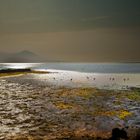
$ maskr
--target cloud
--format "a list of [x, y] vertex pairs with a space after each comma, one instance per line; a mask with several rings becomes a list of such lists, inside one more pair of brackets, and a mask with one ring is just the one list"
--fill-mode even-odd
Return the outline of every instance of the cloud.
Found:
[[22, 24], [20, 23], [24, 24], [22, 23], [36, 22], [42, 20], [40, 19], [44, 19], [40, 17], [25, 17], [23, 18], [14, 18], [16, 19], [12, 18], [11, 19], [9, 18], [0, 18], [0, 23], [7, 24]]
[[103, 20], [107, 20], [113, 17], [111, 16], [96, 16], [96, 17], [82, 18], [81, 21], [84, 22], [91, 22]]

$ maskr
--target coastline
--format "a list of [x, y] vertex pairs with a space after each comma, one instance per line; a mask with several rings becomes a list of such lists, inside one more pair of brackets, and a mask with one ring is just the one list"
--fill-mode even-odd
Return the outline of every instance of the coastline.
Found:
[[[10, 69], [0, 70], [0, 78], [6, 77], [10, 77], [21, 76], [21, 81], [22, 79], [22, 78], [29, 79], [36, 79], [36, 80], [44, 85], [46, 84], [46, 85], [62, 87], [86, 87], [92, 88], [92, 87], [101, 89], [116, 90], [128, 90], [131, 88], [140, 88], [140, 73], [90, 73], [71, 71], [62, 70], [46, 69], [33, 69], [25, 68], [23, 69]], [[28, 77], [27, 77], [23, 75], [28, 75]]]
[[[38, 79], [38, 81], [42, 82], [46, 83], [45, 82], [51, 86], [56, 86], [77, 87], [92, 87], [101, 89], [116, 90], [126, 90], [130, 88], [140, 88], [140, 73], [88, 73], [71, 71], [61, 70], [47, 69], [46, 71], [50, 73], [47, 75], [43, 74], [39, 75], [34, 74], [33, 73], [31, 78]], [[41, 71], [45, 71], [43, 68], [42, 70], [38, 70]]]
[[36, 69], [36, 71], [29, 68], [15, 69], [9, 68], [7, 69], [1, 69], [0, 72], [0, 78], [1, 78], [5, 77], [4, 78], [8, 77], [21, 76], [27, 74], [33, 74], [31, 73], [38, 74], [47, 74], [50, 72], [44, 71], [37, 71]]

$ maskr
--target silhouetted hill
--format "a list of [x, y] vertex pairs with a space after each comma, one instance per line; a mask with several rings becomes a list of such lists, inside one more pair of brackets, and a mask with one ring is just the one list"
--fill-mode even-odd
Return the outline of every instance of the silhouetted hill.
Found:
[[17, 53], [15, 53], [16, 56], [27, 57], [36, 57], [37, 55], [32, 52], [25, 50], [23, 51], [21, 51]]
[[14, 63], [21, 63], [24, 62], [22, 63], [26, 62], [24, 63], [29, 62], [41, 62], [42, 60], [39, 56], [32, 52], [27, 50], [23, 50], [25, 51], [21, 51], [16, 53], [0, 53], [0, 62], [7, 63], [13, 62]]

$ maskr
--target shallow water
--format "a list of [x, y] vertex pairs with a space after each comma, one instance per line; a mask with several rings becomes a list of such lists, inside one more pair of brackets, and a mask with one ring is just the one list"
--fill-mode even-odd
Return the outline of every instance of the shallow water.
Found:
[[[90, 88], [91, 89], [75, 88], [55, 88], [53, 87], [40, 85], [36, 79], [28, 79], [20, 77], [13, 78], [0, 79], [0, 116], [1, 120], [0, 131], [0, 139], [6, 139], [10, 137], [18, 135], [23, 136], [27, 136], [40, 137], [42, 140], [47, 134], [47, 139], [51, 139], [55, 137], [66, 138], [72, 135], [89, 135], [94, 134], [98, 131], [101, 137], [103, 131], [107, 136], [107, 132], [111, 132], [112, 128], [121, 126], [122, 127], [129, 126], [129, 127], [133, 126], [139, 128], [139, 114], [140, 116], [139, 108], [140, 102], [136, 98], [134, 101], [133, 96], [136, 94], [132, 92], [126, 93], [128, 92], [122, 92], [102, 91]], [[125, 119], [121, 118], [124, 111], [128, 116], [122, 116], [126, 118]], [[115, 111], [115, 114], [110, 113]], [[137, 95], [138, 99], [139, 97], [138, 93]], [[133, 98], [130, 100], [130, 97]]]
[[4, 64], [0, 64], [0, 68], [2, 69], [9, 68], [29, 68], [37, 70], [46, 70], [52, 72], [49, 74], [42, 74], [38, 75], [33, 73], [32, 77], [30, 76], [27, 78], [34, 78], [41, 83], [48, 85], [46, 84], [48, 84], [52, 86], [58, 86], [79, 87], [97, 87], [103, 89], [127, 89], [131, 87], [135, 87], [140, 88], [140, 63], [112, 63], [62, 63], [2, 63]]
[[140, 63], [63, 63], [57, 62], [59, 63], [6, 63], [0, 64], [0, 69], [7, 68], [26, 68], [30, 67], [34, 69], [50, 69], [63, 70], [76, 71], [80, 72], [97, 73], [140, 73]]
[[[27, 75], [24, 77], [13, 77], [0, 79], [0, 139], [12, 140], [11, 136], [12, 137], [20, 136], [19, 140], [27, 139], [26, 136], [30, 136], [29, 140], [33, 137], [36, 139], [45, 139], [45, 136], [48, 140], [55, 139], [66, 139], [73, 135], [74, 136], [98, 136], [102, 137], [107, 136], [108, 138], [112, 128], [120, 127], [123, 128], [127, 126], [131, 129], [126, 132], [129, 133], [133, 136], [135, 129], [139, 129], [140, 127], [139, 123], [140, 119], [139, 115], [140, 115], [139, 107], [140, 105], [139, 99], [139, 94], [128, 91], [126, 92], [115, 92], [109, 91], [107, 92], [103, 90], [97, 90], [93, 88], [56, 88], [49, 86], [43, 86], [35, 79], [26, 79]], [[132, 97], [137, 97], [136, 99]], [[130, 128], [133, 127], [133, 130]]]
[[[24, 64], [1, 64], [2, 68], [26, 68], [30, 67], [33, 69], [37, 69], [39, 70], [44, 69], [51, 72], [51, 73], [42, 74], [30, 73], [18, 76], [6, 77], [1, 77], [0, 82], [0, 116], [1, 120], [0, 133], [0, 139], [5, 139], [13, 137], [17, 135], [22, 136], [31, 136], [37, 139], [41, 138], [42, 139], [47, 136], [48, 139], [59, 138], [66, 138], [72, 135], [92, 135], [99, 131], [99, 135], [109, 134], [113, 128], [118, 127], [124, 128], [129, 126], [127, 133], [133, 136], [131, 128], [132, 126], [135, 133], [135, 129], [140, 129], [139, 120], [140, 122], [139, 114], [140, 116], [139, 108], [140, 104], [139, 99], [139, 91], [135, 92], [131, 91], [119, 91], [118, 89], [123, 89], [128, 87], [126, 86], [140, 87], [140, 73], [136, 72], [120, 73], [114, 73], [115, 71], [108, 73], [93, 72], [77, 72], [69, 68], [71, 70], [60, 70], [48, 69], [48, 64]], [[103, 89], [117, 89], [116, 91], [102, 90], [96, 89], [93, 87], [97, 87]], [[75, 66], [74, 68], [79, 68]]]

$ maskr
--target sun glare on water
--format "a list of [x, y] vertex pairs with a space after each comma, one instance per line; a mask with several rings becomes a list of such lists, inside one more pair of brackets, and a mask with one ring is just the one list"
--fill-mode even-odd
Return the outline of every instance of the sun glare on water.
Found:
[[6, 69], [7, 68], [16, 69], [24, 69], [33, 67], [37, 65], [38, 64], [32, 63], [9, 63], [5, 64]]

